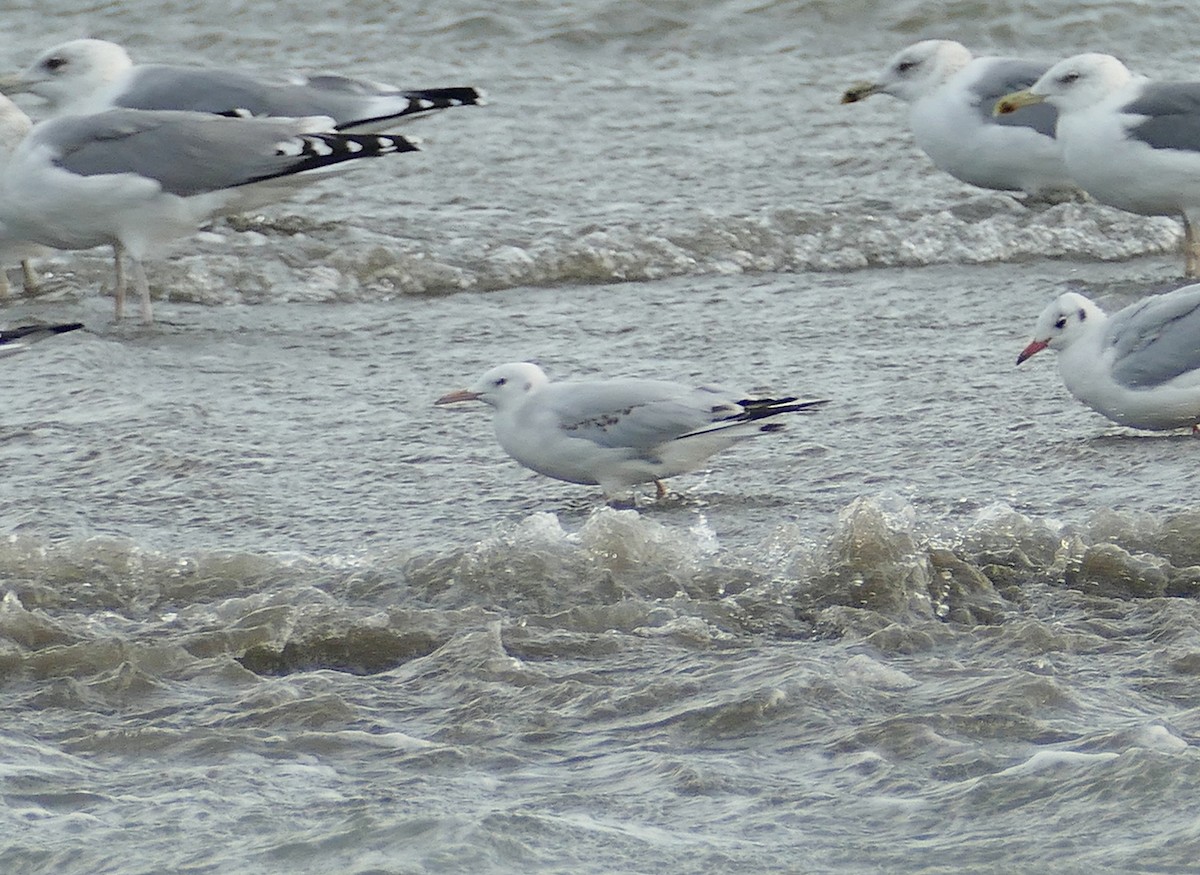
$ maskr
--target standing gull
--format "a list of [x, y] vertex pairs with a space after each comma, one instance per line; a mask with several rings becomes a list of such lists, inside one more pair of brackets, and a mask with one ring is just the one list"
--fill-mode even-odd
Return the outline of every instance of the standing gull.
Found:
[[[0, 238], [0, 298], [9, 297], [10, 288], [4, 266], [19, 261], [22, 268], [25, 290], [28, 294], [36, 288], [37, 281], [29, 260], [48, 253], [44, 247], [21, 241], [7, 241]], [[0, 174], [2, 174], [16, 148], [28, 134], [33, 124], [24, 112], [4, 96], [0, 94]]]
[[1077, 189], [1064, 165], [1054, 131], [1056, 113], [1050, 107], [1036, 107], [999, 120], [991, 111], [997, 97], [1035, 82], [1051, 64], [1001, 57], [973, 57], [969, 50], [955, 41], [926, 39], [898, 52], [874, 81], [855, 84], [843, 94], [842, 103], [855, 103], [874, 94], [889, 94], [910, 104], [909, 121], [916, 143], [940, 169], [969, 184], [984, 188], [1041, 195]]
[[[357, 159], [416, 150], [416, 146], [401, 136], [332, 133], [329, 118], [285, 119], [236, 119], [190, 112], [113, 110], [95, 115], [62, 117], [37, 124], [18, 146], [0, 178], [0, 242], [33, 242], [61, 249], [80, 249], [109, 244], [130, 256], [144, 323], [152, 322], [150, 295], [142, 261], [171, 241], [191, 234], [212, 218], [284, 198], [302, 184]], [[123, 315], [124, 276], [117, 286], [116, 317]]]
[[1116, 57], [1090, 52], [1072, 57], [1055, 64], [1028, 89], [1007, 95], [996, 103], [995, 112], [1002, 116], [1044, 102], [1059, 109], [1058, 133], [1067, 167], [1082, 188], [1100, 202], [1142, 215], [1174, 215], [1182, 218], [1185, 232], [1185, 277], [1200, 277], [1200, 235], [1196, 226], [1200, 219], [1200, 82], [1157, 83], [1131, 73]]
[[1091, 300], [1075, 292], [1064, 293], [1042, 312], [1035, 327], [1033, 340], [1017, 358], [1018, 365], [1046, 347], [1057, 351], [1060, 373], [1069, 392], [1086, 405], [1119, 424], [1144, 429], [1161, 430], [1200, 425], [1200, 285], [1190, 285], [1165, 294], [1148, 297], [1109, 316]]
[[546, 476], [573, 483], [600, 486], [610, 501], [616, 501], [638, 483], [654, 482], [660, 499], [667, 493], [661, 479], [697, 469], [714, 454], [742, 440], [784, 428], [781, 423], [765, 420], [786, 413], [809, 410], [828, 401], [793, 398], [747, 399], [717, 389], [644, 379], [623, 379], [552, 383], [538, 366], [531, 363], [509, 363], [486, 372], [472, 389], [452, 392], [436, 400], [437, 405], [479, 400], [495, 408], [494, 427], [500, 446], [520, 464]]
[[10, 93], [29, 92], [46, 100], [54, 114], [87, 114], [114, 108], [181, 110], [245, 116], [330, 116], [339, 131], [382, 131], [408, 119], [451, 107], [481, 104], [483, 94], [473, 87], [452, 87], [405, 91], [387, 84], [336, 75], [270, 75], [227, 69], [158, 64], [134, 65], [124, 47], [99, 39], [76, 39], [44, 51], [23, 73], [5, 78], [0, 88]]
[[0, 331], [0, 357], [4, 357], [24, 351], [30, 343], [63, 333], [80, 329], [84, 326], [80, 323], [66, 323], [62, 324], [45, 324], [24, 326]]

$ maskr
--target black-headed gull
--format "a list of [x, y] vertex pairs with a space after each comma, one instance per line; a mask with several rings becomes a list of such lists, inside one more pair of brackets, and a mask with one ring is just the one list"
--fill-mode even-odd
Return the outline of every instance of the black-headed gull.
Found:
[[997, 56], [975, 58], [961, 43], [945, 40], [926, 40], [911, 45], [894, 55], [874, 81], [860, 83], [845, 91], [841, 103], [854, 103], [875, 94], [888, 94], [909, 103], [909, 123], [916, 142], [938, 168], [964, 182], [983, 188], [1041, 194], [1077, 189], [1067, 170], [1054, 134], [1056, 112], [1050, 107], [1033, 107], [1011, 116], [996, 119], [991, 111], [998, 97], [1033, 83], [1051, 64]]
[[171, 241], [191, 234], [212, 218], [283, 199], [302, 185], [359, 159], [417, 150], [404, 136], [332, 133], [330, 118], [240, 119], [191, 112], [112, 110], [94, 115], [61, 117], [37, 124], [14, 150], [0, 178], [0, 243], [32, 242], [60, 249], [80, 249], [111, 244], [118, 252], [117, 318], [123, 314], [124, 290], [119, 254], [126, 251], [132, 262], [143, 322], [153, 321], [149, 289], [141, 262]]
[[436, 400], [437, 405], [479, 400], [495, 408], [494, 427], [501, 447], [520, 464], [546, 476], [573, 483], [600, 486], [610, 501], [621, 501], [636, 484], [654, 482], [660, 498], [666, 494], [662, 479], [698, 469], [710, 456], [744, 439], [784, 428], [772, 418], [785, 413], [808, 411], [828, 401], [792, 398], [748, 399], [717, 389], [653, 380], [621, 379], [552, 383], [538, 365], [522, 362], [501, 365], [485, 373], [471, 389], [454, 391]]
[[158, 64], [135, 65], [123, 46], [99, 39], [76, 39], [46, 50], [22, 74], [6, 77], [0, 87], [8, 93], [29, 92], [46, 100], [54, 114], [88, 114], [115, 108], [180, 110], [249, 116], [329, 116], [335, 120], [337, 130], [381, 131], [408, 119], [446, 108], [482, 104], [482, 93], [471, 86], [409, 90], [367, 80], [329, 74], [312, 76], [268, 74], [219, 68]]
[[1083, 403], [1117, 423], [1140, 429], [1162, 430], [1200, 425], [1200, 285], [1190, 285], [1168, 293], [1149, 297], [1109, 316], [1085, 296], [1072, 292], [1061, 294], [1039, 317], [1032, 342], [1019, 354], [1017, 365], [1046, 347], [1058, 352], [1059, 369], [1068, 391]]
[[81, 323], [63, 323], [61, 324], [44, 324], [23, 326], [5, 330], [0, 330], [0, 358], [24, 351], [29, 344], [55, 335], [84, 328]]
[[1105, 54], [1089, 53], [1070, 57], [1054, 65], [1028, 89], [1009, 94], [996, 103], [995, 111], [1001, 115], [1044, 102], [1059, 109], [1057, 134], [1068, 170], [1082, 189], [1104, 204], [1138, 214], [1182, 217], [1185, 230], [1185, 276], [1200, 277], [1200, 236], [1196, 226], [1200, 219], [1200, 82], [1156, 83], [1132, 73], [1117, 59]]

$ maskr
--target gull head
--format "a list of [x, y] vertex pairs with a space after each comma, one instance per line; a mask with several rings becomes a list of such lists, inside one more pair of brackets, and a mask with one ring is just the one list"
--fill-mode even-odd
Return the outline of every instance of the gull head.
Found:
[[132, 67], [132, 61], [124, 49], [115, 43], [96, 39], [78, 39], [67, 42], [45, 51], [19, 75], [4, 78], [0, 89], [6, 93], [31, 93], [44, 99], [55, 109], [60, 109], [72, 103], [89, 97]]
[[1081, 338], [1094, 331], [1104, 322], [1105, 315], [1102, 309], [1083, 295], [1073, 292], [1068, 292], [1061, 295], [1040, 314], [1034, 330], [1034, 338], [1020, 354], [1017, 360], [1018, 365], [1043, 349], [1049, 348], [1059, 351], [1067, 348]]
[[943, 40], [925, 40], [905, 48], [892, 57], [874, 82], [864, 82], [856, 84], [847, 90], [840, 99], [843, 104], [857, 102], [877, 93], [889, 94], [909, 103], [927, 95], [972, 61], [971, 52], [958, 42]]
[[1110, 55], [1095, 53], [1085, 53], [1068, 58], [1055, 64], [1028, 89], [1009, 94], [996, 101], [994, 115], [1011, 113], [1024, 106], [1044, 102], [1052, 104], [1062, 112], [1087, 108], [1103, 100], [1129, 83], [1134, 77], [1121, 61]]
[[485, 373], [472, 388], [454, 391], [443, 396], [434, 403], [439, 406], [466, 401], [481, 401], [498, 409], [507, 409], [515, 406], [550, 381], [540, 367], [527, 361], [497, 366]]

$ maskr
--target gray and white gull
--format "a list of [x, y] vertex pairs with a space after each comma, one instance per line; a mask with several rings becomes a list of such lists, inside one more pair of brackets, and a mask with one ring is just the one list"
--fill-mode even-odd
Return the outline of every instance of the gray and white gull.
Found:
[[1163, 294], [1150, 296], [1111, 315], [1080, 293], [1063, 293], [1041, 313], [1034, 330], [1034, 337], [1017, 358], [1018, 365], [1045, 348], [1058, 352], [1058, 369], [1069, 392], [1083, 403], [1116, 423], [1140, 429], [1163, 430], [1200, 425], [1200, 283]]
[[1068, 170], [1079, 185], [1099, 202], [1140, 215], [1175, 215], [1183, 220], [1186, 277], [1200, 277], [1200, 82], [1156, 82], [1131, 72], [1120, 60], [1107, 54], [1089, 53], [1070, 57], [1054, 65], [1029, 88], [1005, 96], [994, 105], [997, 115], [1006, 115], [1043, 102], [1058, 108], [1057, 134]]
[[[364, 159], [417, 150], [405, 137], [380, 134], [345, 134], [332, 131], [332, 119], [321, 117], [297, 119], [240, 119], [200, 113], [119, 109], [90, 115], [60, 117], [36, 124], [12, 152], [0, 178], [0, 252], [7, 245], [34, 243], [60, 249], [81, 249], [107, 245], [129, 256], [144, 323], [153, 321], [150, 292], [142, 262], [175, 240], [191, 234], [214, 217], [246, 210], [287, 197], [299, 187]], [[125, 283], [118, 256], [117, 318], [123, 314]]]
[[1065, 165], [1055, 134], [1056, 111], [1050, 106], [1033, 107], [999, 118], [991, 112], [998, 97], [1034, 83], [1052, 63], [1005, 57], [975, 57], [962, 43], [946, 40], [925, 40], [907, 47], [892, 57], [874, 80], [855, 84], [843, 94], [842, 103], [855, 103], [875, 94], [889, 94], [909, 104], [909, 124], [916, 143], [939, 169], [968, 184], [993, 190], [1020, 191], [1039, 196], [1078, 190]]
[[748, 399], [737, 393], [664, 381], [631, 378], [552, 383], [538, 365], [521, 362], [501, 365], [485, 373], [472, 388], [451, 392], [436, 400], [437, 406], [477, 400], [494, 407], [494, 429], [501, 447], [521, 465], [552, 478], [578, 484], [599, 485], [610, 502], [625, 502], [636, 484], [654, 482], [659, 498], [667, 494], [662, 479], [698, 469], [710, 456], [741, 441], [784, 428], [775, 418], [785, 413], [808, 412], [826, 403], [828, 399], [770, 398]]
[[468, 86], [408, 90], [376, 81], [327, 73], [309, 76], [295, 73], [249, 71], [228, 68], [163, 64], [135, 64], [121, 45], [100, 39], [74, 39], [44, 51], [23, 71], [0, 80], [0, 89], [8, 93], [28, 92], [45, 100], [52, 114], [88, 114], [116, 108], [195, 111], [227, 115], [300, 117], [322, 115], [335, 119], [335, 129], [342, 131], [383, 131], [405, 121], [448, 108], [482, 104], [482, 91]]

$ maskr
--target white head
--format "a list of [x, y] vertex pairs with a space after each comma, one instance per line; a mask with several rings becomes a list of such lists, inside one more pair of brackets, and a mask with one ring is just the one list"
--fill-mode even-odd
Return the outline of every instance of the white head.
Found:
[[1068, 292], [1061, 295], [1041, 313], [1035, 327], [1033, 340], [1018, 357], [1017, 365], [1047, 347], [1061, 352], [1080, 339], [1094, 332], [1104, 323], [1106, 316], [1101, 308], [1083, 295], [1073, 292]]
[[923, 98], [972, 61], [972, 53], [958, 42], [946, 40], [926, 40], [914, 44], [902, 50], [892, 57], [874, 82], [851, 89], [843, 98], [843, 102], [854, 102], [876, 93], [886, 93], [908, 102]]
[[480, 400], [500, 410], [514, 407], [530, 395], [549, 383], [549, 379], [538, 365], [526, 362], [500, 365], [486, 372], [471, 389], [452, 392], [438, 399], [435, 404], [442, 405], [458, 402]]
[[1121, 61], [1110, 55], [1095, 53], [1085, 53], [1068, 58], [1055, 64], [1036, 82], [1029, 88], [1029, 92], [1062, 110], [1082, 109], [1094, 105], [1120, 89], [1134, 79], [1133, 75]]
[[117, 44], [97, 39], [78, 39], [67, 42], [43, 52], [6, 90], [13, 92], [28, 92], [44, 98], [54, 109], [59, 110], [74, 102], [87, 99], [133, 66], [131, 59], [125, 50]]

